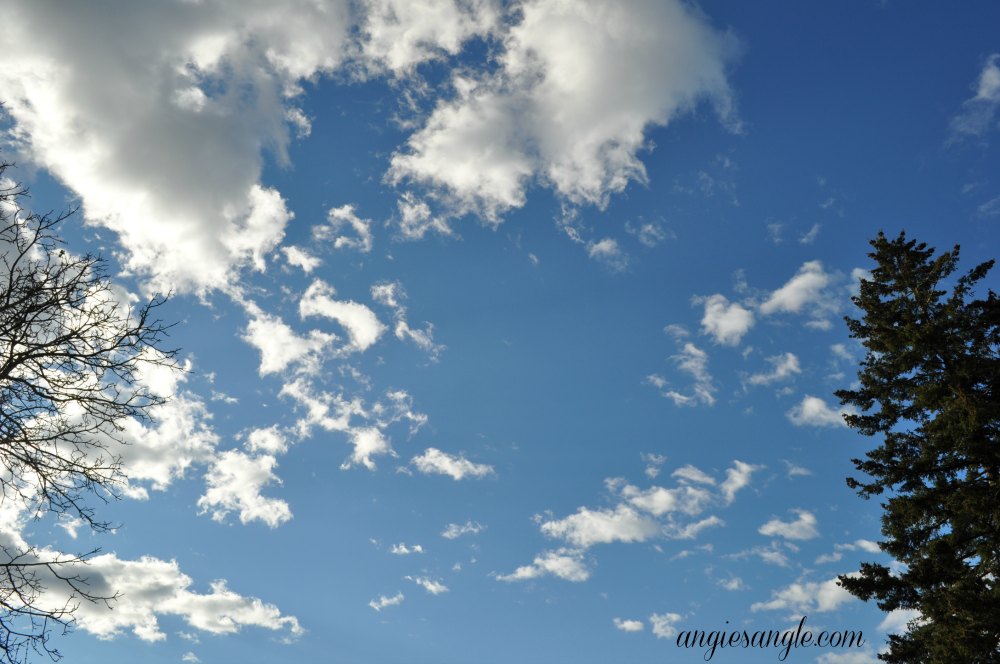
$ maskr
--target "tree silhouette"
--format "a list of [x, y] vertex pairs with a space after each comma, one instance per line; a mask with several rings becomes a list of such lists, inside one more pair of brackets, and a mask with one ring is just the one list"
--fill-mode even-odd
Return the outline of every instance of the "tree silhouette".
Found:
[[910, 609], [919, 612], [905, 634], [889, 636], [890, 651], [878, 656], [887, 662], [1000, 662], [1000, 359], [1000, 300], [992, 290], [978, 300], [973, 291], [993, 266], [993, 260], [981, 264], [956, 280], [948, 280], [958, 266], [959, 247], [935, 257], [934, 250], [901, 234], [892, 241], [880, 233], [871, 243], [876, 266], [853, 300], [863, 313], [861, 320], [846, 318], [851, 336], [862, 341], [868, 352], [859, 369], [860, 388], [836, 392], [842, 403], [857, 407], [861, 413], [844, 416], [848, 425], [866, 436], [884, 436], [882, 444], [853, 462], [870, 479], [847, 478], [848, 485], [865, 498], [884, 495], [881, 548], [902, 564], [898, 570], [876, 563], [863, 563], [859, 575], [840, 576], [840, 585], [863, 600], [875, 599], [882, 610]]
[[[167, 329], [154, 315], [162, 297], [135, 308], [128, 304], [127, 294], [112, 283], [100, 256], [71, 254], [56, 236], [55, 228], [75, 211], [38, 216], [21, 206], [29, 192], [4, 176], [10, 164], [0, 163], [0, 505], [21, 517], [54, 513], [83, 522], [98, 532], [111, 526], [98, 518], [89, 498], [105, 501], [118, 496], [125, 482], [120, 452], [124, 422], [131, 418], [147, 421], [149, 409], [165, 401], [142, 384], [140, 371], [153, 366], [176, 367], [174, 352], [158, 349]], [[18, 535], [4, 532], [0, 544], [0, 662], [24, 662], [33, 653], [44, 653], [55, 659], [61, 656], [50, 640], [53, 629], [66, 631], [80, 602], [109, 602], [115, 597], [89, 591], [82, 569], [97, 550], [72, 556], [26, 544]], [[69, 598], [54, 604], [53, 597]]]

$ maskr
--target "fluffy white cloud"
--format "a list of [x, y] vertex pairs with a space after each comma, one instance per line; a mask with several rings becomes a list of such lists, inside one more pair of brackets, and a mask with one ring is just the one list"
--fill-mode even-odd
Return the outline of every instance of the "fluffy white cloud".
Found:
[[241, 523], [259, 520], [273, 528], [291, 519], [291, 510], [284, 500], [265, 497], [260, 494], [261, 489], [272, 482], [281, 483], [273, 471], [277, 464], [275, 457], [267, 454], [251, 456], [237, 450], [228, 450], [218, 455], [206, 475], [206, 493], [197, 501], [201, 511], [210, 513], [214, 521], [223, 521], [231, 511], [238, 511]]
[[370, 601], [369, 606], [378, 613], [385, 608], [399, 605], [404, 601], [405, 597], [402, 592], [398, 592], [395, 596], [389, 597], [382, 595], [379, 597]]
[[250, 453], [282, 454], [286, 452], [288, 448], [288, 441], [283, 432], [276, 426], [261, 429], [252, 429], [247, 436], [245, 446]]
[[802, 265], [796, 275], [783, 286], [771, 294], [760, 306], [760, 312], [766, 315], [781, 312], [799, 313], [803, 307], [820, 299], [824, 288], [830, 283], [830, 276], [824, 271], [820, 261], [809, 261]]
[[[367, 253], [371, 251], [373, 244], [373, 237], [371, 229], [371, 220], [363, 219], [356, 215], [353, 204], [331, 208], [328, 212], [328, 219], [326, 224], [315, 226], [312, 231], [314, 239], [321, 242], [332, 241], [333, 246], [337, 249], [347, 248], [356, 250], [362, 253]], [[349, 227], [354, 233], [354, 237], [340, 234], [345, 227]]]
[[[165, 561], [148, 556], [135, 560], [124, 560], [111, 553], [90, 558], [89, 564], [77, 570], [88, 581], [88, 591], [100, 595], [120, 594], [111, 604], [80, 602], [75, 617], [80, 628], [100, 638], [113, 638], [128, 630], [144, 641], [154, 642], [166, 640], [167, 636], [160, 628], [158, 616], [179, 616], [196, 629], [213, 634], [235, 634], [244, 627], [251, 626], [298, 635], [303, 631], [295, 617], [283, 615], [278, 608], [255, 598], [243, 596], [229, 589], [225, 581], [213, 581], [207, 594], [191, 591], [192, 579], [183, 573], [175, 561]], [[47, 583], [49, 591], [42, 601], [58, 607], [67, 600], [63, 595], [64, 586], [57, 582]]]
[[910, 623], [914, 621], [918, 622], [922, 621], [922, 615], [917, 609], [897, 609], [888, 613], [879, 625], [878, 629], [884, 632], [892, 634], [901, 634], [908, 631]]
[[737, 492], [745, 487], [749, 484], [752, 474], [757, 471], [762, 470], [763, 466], [750, 464], [738, 460], [734, 460], [733, 465], [727, 472], [726, 478], [720, 485], [720, 490], [727, 504], [732, 503]]
[[767, 536], [778, 536], [793, 540], [806, 540], [818, 537], [817, 520], [814, 514], [804, 510], [792, 510], [797, 514], [797, 518], [790, 522], [785, 522], [775, 518], [762, 525], [757, 532]]
[[690, 515], [699, 514], [713, 499], [712, 493], [703, 488], [686, 485], [682, 485], [672, 489], [656, 486], [643, 490], [631, 485], [626, 485], [621, 490], [621, 495], [631, 505], [643, 511], [658, 517], [668, 513], [677, 511]]
[[577, 547], [587, 548], [597, 544], [616, 542], [642, 542], [657, 536], [661, 531], [660, 525], [654, 520], [641, 514], [636, 510], [626, 505], [619, 505], [614, 509], [591, 510], [585, 507], [580, 507], [576, 513], [562, 519], [546, 521], [540, 525], [541, 532], [550, 537], [561, 539]]
[[468, 521], [464, 524], [460, 524], [452, 523], [448, 524], [442, 532], [441, 536], [447, 539], [456, 539], [461, 536], [477, 534], [486, 528], [477, 522]]
[[795, 582], [784, 588], [772, 592], [772, 597], [770, 601], [751, 604], [751, 611], [772, 610], [783, 610], [787, 609], [799, 615], [834, 611], [854, 597], [840, 586], [837, 579], [834, 578], [823, 582]]
[[583, 561], [583, 554], [580, 550], [562, 548], [554, 551], [546, 551], [535, 557], [532, 564], [519, 567], [509, 575], [496, 575], [498, 580], [508, 582], [529, 580], [548, 575], [552, 575], [573, 582], [583, 582], [589, 578], [590, 573]]
[[296, 246], [288, 246], [281, 249], [289, 265], [295, 266], [301, 268], [305, 273], [309, 274], [323, 262], [320, 259], [313, 256], [303, 249]]
[[292, 366], [307, 373], [313, 373], [319, 369], [322, 356], [331, 349], [338, 337], [334, 334], [313, 330], [306, 336], [299, 335], [279, 317], [265, 312], [252, 302], [244, 304], [251, 318], [241, 338], [259, 351], [261, 357], [258, 372], [262, 376], [281, 372]]
[[747, 381], [752, 385], [765, 385], [783, 380], [793, 375], [801, 373], [798, 357], [792, 353], [788, 352], [781, 355], [770, 357], [766, 359], [772, 366], [772, 370], [767, 373], [760, 373], [751, 375]]
[[863, 651], [857, 652], [828, 652], [821, 655], [816, 659], [816, 664], [879, 664], [881, 661], [873, 651], [866, 645]]
[[351, 301], [340, 301], [332, 299], [335, 292], [334, 288], [321, 280], [316, 279], [307, 289], [299, 303], [299, 312], [301, 317], [321, 316], [335, 321], [345, 328], [351, 340], [350, 350], [364, 351], [374, 344], [385, 330], [384, 326], [367, 306]]
[[397, 76], [405, 75], [418, 64], [446, 55], [458, 54], [464, 42], [477, 35], [485, 35], [498, 26], [501, 16], [499, 3], [494, 0], [365, 0], [361, 3], [366, 16], [360, 28], [363, 36], [361, 47], [366, 60], [365, 65], [372, 70], [387, 69]]
[[639, 620], [629, 619], [623, 619], [616, 617], [612, 621], [616, 629], [626, 632], [639, 632], [644, 630], [645, 626], [643, 622]]
[[486, 464], [478, 464], [470, 461], [461, 456], [450, 455], [435, 448], [428, 448], [424, 453], [413, 458], [410, 462], [423, 474], [442, 474], [450, 476], [455, 480], [460, 480], [466, 477], [480, 478], [494, 473], [493, 467]]
[[627, 255], [616, 240], [612, 238], [604, 238], [595, 242], [591, 242], [587, 244], [587, 253], [589, 257], [602, 263], [610, 269], [617, 272], [623, 271], [627, 268], [629, 260]]
[[835, 410], [826, 403], [822, 398], [806, 395], [799, 404], [795, 406], [786, 413], [789, 420], [797, 426], [837, 427], [846, 425], [842, 416], [855, 411], [843, 408], [839, 410]]
[[408, 546], [404, 543], [399, 543], [391, 547], [390, 552], [395, 555], [407, 555], [424, 552], [423, 547], [419, 544]]
[[731, 48], [725, 36], [709, 27], [702, 16], [683, 3], [643, 0], [615, 3], [530, 0], [519, 6], [520, 21], [505, 33], [497, 72], [477, 79], [460, 74], [453, 79], [454, 99], [439, 103], [425, 123], [392, 158], [388, 179], [398, 184], [404, 181], [426, 185], [452, 214], [472, 212], [495, 224], [505, 210], [523, 205], [528, 184], [539, 180], [569, 202], [605, 205], [610, 194], [622, 191], [630, 180], [646, 181], [645, 169], [636, 154], [646, 145], [645, 130], [651, 125], [664, 124], [702, 99], [711, 99], [724, 120], [733, 119], [725, 67]]
[[753, 312], [734, 302], [730, 302], [724, 295], [716, 294], [696, 301], [702, 301], [704, 305], [704, 315], [701, 321], [702, 330], [704, 334], [711, 335], [718, 344], [733, 346], [738, 345], [745, 334], [750, 330], [754, 323], [754, 317]]
[[406, 576], [405, 579], [412, 581], [423, 588], [429, 593], [433, 595], [441, 594], [449, 591], [449, 589], [442, 583], [425, 576], [416, 577]]
[[148, 278], [156, 290], [203, 291], [227, 285], [234, 271], [243, 265], [264, 270], [264, 256], [279, 244], [290, 215], [279, 192], [261, 185], [262, 150], [269, 149], [283, 162], [290, 139], [289, 123], [303, 127], [292, 105], [300, 80], [340, 65], [348, 31], [348, 2], [319, 4], [305, 0], [280, 2], [182, 2], [151, 6], [120, 1], [98, 13], [81, 4], [56, 8], [26, 0], [16, 2], [5, 15], [7, 56], [0, 77], [0, 90], [12, 119], [18, 148], [81, 197], [87, 221], [114, 230], [124, 250], [125, 267]]
[[654, 614], [650, 615], [649, 619], [652, 629], [653, 634], [658, 638], [673, 638], [678, 632], [676, 625], [684, 618], [680, 614], [674, 613]]
[[951, 122], [952, 141], [973, 137], [981, 137], [996, 127], [995, 119], [1000, 105], [1000, 52], [988, 56], [973, 88], [975, 95], [963, 103], [962, 110]]

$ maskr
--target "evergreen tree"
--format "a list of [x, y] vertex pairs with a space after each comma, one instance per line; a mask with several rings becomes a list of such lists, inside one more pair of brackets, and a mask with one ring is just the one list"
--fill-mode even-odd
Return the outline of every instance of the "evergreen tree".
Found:
[[867, 601], [874, 598], [882, 610], [910, 609], [920, 612], [905, 635], [890, 635], [890, 649], [879, 658], [889, 662], [1000, 662], [1000, 361], [1000, 299], [991, 289], [982, 300], [973, 292], [995, 263], [985, 262], [954, 281], [948, 293], [948, 278], [958, 267], [959, 247], [935, 257], [935, 250], [902, 234], [892, 241], [880, 233], [871, 243], [876, 266], [853, 300], [863, 313], [861, 320], [846, 319], [852, 337], [859, 339], [868, 350], [858, 372], [860, 388], [836, 392], [842, 403], [858, 408], [858, 414], [845, 415], [846, 424], [867, 436], [884, 436], [883, 443], [853, 463], [867, 478], [846, 480], [864, 498], [884, 495], [881, 549], [903, 564], [897, 569], [874, 563], [863, 563], [858, 574], [839, 577], [846, 590]]

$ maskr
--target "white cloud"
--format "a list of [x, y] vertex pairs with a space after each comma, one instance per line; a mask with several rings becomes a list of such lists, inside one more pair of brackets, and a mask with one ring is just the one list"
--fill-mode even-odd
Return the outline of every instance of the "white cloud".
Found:
[[487, 34], [498, 26], [501, 15], [498, 3], [493, 0], [448, 0], [436, 2], [425, 2], [410, 0], [363, 0], [365, 17], [360, 29], [363, 35], [361, 47], [367, 66], [373, 70], [387, 69], [397, 76], [409, 74], [416, 65], [442, 56], [458, 54], [466, 41], [474, 36]]
[[656, 486], [643, 490], [631, 485], [625, 485], [621, 490], [622, 497], [631, 505], [643, 511], [658, 517], [671, 512], [680, 512], [690, 515], [695, 515], [701, 512], [713, 500], [713, 496], [707, 489], [684, 484], [672, 489]]
[[810, 229], [810, 230], [801, 236], [799, 240], [800, 244], [806, 245], [810, 245], [814, 243], [818, 236], [822, 227], [821, 223], [815, 223]]
[[720, 579], [717, 583], [718, 586], [728, 591], [740, 591], [748, 589], [746, 585], [741, 578], [734, 576], [727, 579]]
[[711, 335], [718, 344], [733, 346], [738, 345], [745, 334], [750, 330], [754, 323], [754, 316], [752, 312], [737, 303], [730, 303], [726, 297], [720, 294], [716, 294], [695, 301], [704, 301], [704, 315], [701, 321], [702, 330], [704, 334]]
[[766, 385], [775, 382], [781, 381], [793, 375], [801, 373], [798, 357], [792, 353], [788, 352], [783, 354], [767, 358], [767, 360], [773, 367], [771, 371], [767, 373], [760, 373], [751, 375], [747, 381], [752, 385]]
[[806, 540], [818, 537], [817, 520], [814, 514], [804, 510], [793, 510], [797, 515], [797, 519], [790, 522], [784, 522], [776, 518], [769, 521], [759, 528], [758, 532], [766, 536], [778, 536], [793, 540]]
[[836, 427], [841, 426], [847, 426], [843, 419], [844, 414], [852, 413], [852, 409], [833, 410], [823, 399], [809, 395], [805, 395], [801, 402], [788, 411], [786, 415], [791, 422], [797, 426]]
[[351, 349], [364, 352], [375, 343], [384, 331], [385, 327], [367, 306], [351, 301], [338, 301], [331, 298], [335, 293], [333, 287], [317, 278], [307, 289], [299, 303], [299, 312], [301, 317], [322, 316], [336, 321], [346, 329], [351, 340]]
[[279, 395], [293, 399], [305, 412], [296, 425], [299, 436], [304, 438], [310, 436], [314, 427], [319, 427], [327, 431], [345, 433], [354, 450], [340, 468], [347, 469], [359, 464], [372, 471], [376, 467], [373, 457], [381, 455], [397, 456], [384, 430], [395, 422], [409, 421], [411, 434], [428, 421], [425, 415], [413, 411], [412, 401], [407, 393], [400, 391], [387, 392], [384, 399], [366, 407], [364, 400], [358, 396], [347, 399], [341, 394], [333, 394], [323, 391], [317, 392], [310, 382], [299, 377], [283, 386]]
[[181, 659], [182, 662], [186, 662], [196, 664], [201, 661], [195, 653], [189, 651], [184, 654]]
[[425, 576], [416, 577], [406, 576], [405, 579], [412, 581], [423, 588], [429, 593], [433, 595], [441, 594], [449, 591], [449, 589], [442, 583]]
[[751, 604], [751, 611], [772, 610], [789, 610], [798, 615], [805, 615], [833, 611], [854, 598], [852, 595], [841, 587], [836, 578], [821, 582], [795, 582], [784, 588], [772, 592], [772, 597], [770, 601]]
[[288, 441], [283, 432], [276, 426], [272, 426], [264, 429], [259, 428], [251, 430], [247, 436], [245, 447], [252, 453], [281, 454], [285, 453], [288, 448]]
[[[312, 231], [314, 239], [322, 242], [331, 241], [336, 249], [348, 248], [356, 250], [362, 253], [369, 253], [373, 246], [373, 237], [371, 229], [371, 220], [362, 219], [356, 215], [353, 204], [331, 208], [328, 212], [328, 219], [326, 224], [313, 227]], [[354, 233], [354, 237], [339, 234], [345, 227], [349, 227]]]
[[[707, 368], [708, 354], [691, 343], [685, 343], [681, 352], [671, 358], [678, 366], [680, 370], [690, 375], [695, 381], [691, 388], [692, 392], [686, 395], [675, 390], [662, 391], [663, 396], [670, 399], [678, 406], [693, 406], [698, 404], [713, 405], [715, 401], [714, 393], [716, 389]], [[654, 375], [649, 377], [653, 384], [662, 383], [658, 386], [661, 390], [667, 384], [661, 377]]]
[[623, 619], [616, 617], [612, 620], [614, 625], [618, 630], [631, 633], [643, 631], [646, 625], [640, 620], [628, 619]]
[[377, 302], [392, 309], [395, 322], [394, 333], [397, 339], [403, 341], [408, 340], [427, 353], [432, 361], [436, 361], [445, 349], [444, 345], [434, 343], [434, 325], [426, 321], [423, 329], [414, 328], [409, 325], [407, 318], [407, 309], [401, 302], [406, 299], [406, 293], [401, 283], [397, 282], [381, 282], [374, 284], [371, 288], [372, 297]]
[[[156, 642], [167, 638], [159, 625], [158, 616], [179, 616], [196, 629], [213, 634], [238, 633], [243, 627], [252, 626], [278, 631], [287, 631], [294, 636], [301, 634], [302, 630], [296, 618], [282, 615], [279, 609], [258, 599], [239, 595], [228, 588], [225, 581], [213, 581], [207, 594], [191, 591], [192, 579], [180, 571], [176, 561], [165, 561], [146, 556], [136, 560], [124, 560], [111, 553], [92, 557], [87, 565], [77, 571], [88, 580], [88, 591], [100, 595], [119, 593], [118, 599], [109, 604], [80, 602], [75, 615], [79, 627], [102, 639], [114, 638], [127, 629], [143, 641]], [[46, 584], [51, 589], [43, 601], [59, 607], [65, 599], [59, 591], [60, 583]]]
[[736, 493], [748, 485], [750, 481], [752, 474], [757, 471], [762, 470], [764, 466], [749, 464], [738, 460], [734, 460], [733, 467], [727, 470], [727, 474], [726, 478], [719, 487], [722, 494], [727, 504], [732, 503], [735, 498]]
[[348, 3], [322, 5], [304, 0], [275, 3], [172, 3], [151, 7], [143, 3], [117, 2], [113, 8], [114, 22], [80, 4], [56, 8], [26, 0], [17, 2], [5, 16], [7, 55], [0, 80], [18, 148], [81, 197], [87, 222], [111, 229], [124, 249], [123, 262], [128, 269], [149, 279], [152, 289], [201, 292], [233, 284], [232, 275], [243, 266], [264, 270], [264, 256], [277, 246], [291, 217], [279, 192], [260, 184], [263, 150], [273, 151], [279, 162], [287, 161], [290, 117], [301, 130], [293, 104], [301, 79], [335, 69], [341, 62], [348, 30]]
[[583, 582], [589, 578], [590, 573], [583, 561], [583, 553], [578, 550], [564, 548], [553, 551], [545, 551], [535, 557], [532, 564], [519, 567], [509, 575], [497, 575], [497, 579], [505, 582], [524, 581], [547, 575], [552, 575], [571, 582]]
[[455, 480], [460, 480], [466, 477], [481, 478], [495, 473], [493, 467], [486, 464], [478, 464], [470, 461], [461, 456], [450, 455], [435, 448], [428, 448], [424, 453], [413, 458], [410, 462], [423, 474], [441, 474], [450, 476]]
[[618, 272], [624, 271], [627, 268], [629, 260], [627, 255], [614, 238], [604, 238], [596, 242], [590, 242], [587, 246], [587, 253], [589, 257], [602, 263], [612, 270]]
[[424, 553], [423, 547], [419, 544], [408, 546], [404, 543], [400, 543], [392, 546], [389, 553], [396, 555], [407, 555], [420, 553]]
[[852, 543], [834, 544], [834, 551], [828, 554], [823, 554], [816, 558], [815, 564], [822, 564], [840, 561], [843, 557], [843, 551], [855, 551], [859, 550], [871, 553], [881, 553], [881, 550], [876, 542], [864, 539], [859, 539]]
[[804, 467], [795, 464], [784, 459], [783, 462], [786, 466], [786, 477], [791, 478], [796, 477], [809, 476], [813, 475], [812, 471]]
[[673, 638], [678, 632], [676, 625], [684, 618], [680, 614], [674, 613], [654, 614], [650, 615], [649, 619], [652, 629], [653, 634], [658, 638]]
[[398, 592], [395, 596], [389, 597], [382, 595], [377, 598], [370, 601], [369, 606], [378, 613], [385, 608], [399, 605], [404, 601], [405, 597], [402, 592]]
[[988, 56], [973, 88], [975, 95], [963, 103], [961, 112], [951, 121], [951, 142], [971, 137], [981, 137], [996, 128], [996, 117], [1000, 104], [1000, 52]]
[[798, 313], [808, 305], [823, 306], [826, 301], [824, 290], [831, 282], [831, 276], [824, 271], [820, 261], [809, 261], [802, 265], [796, 275], [783, 286], [771, 294], [760, 306], [761, 313], [767, 315], [781, 312]]
[[888, 613], [880, 623], [878, 629], [889, 634], [902, 634], [908, 631], [909, 623], [915, 621], [922, 622], [922, 615], [917, 609], [897, 609]]
[[217, 456], [206, 475], [206, 492], [197, 502], [202, 512], [209, 512], [214, 520], [222, 522], [231, 511], [238, 511], [241, 523], [259, 520], [273, 528], [291, 519], [292, 515], [288, 504], [283, 500], [265, 497], [260, 494], [262, 488], [271, 483], [281, 483], [273, 471], [277, 464], [275, 457], [270, 455], [250, 456], [238, 450], [227, 450]]
[[576, 547], [587, 548], [597, 544], [616, 542], [642, 542], [657, 536], [661, 531], [659, 524], [654, 520], [641, 514], [633, 508], [626, 505], [619, 505], [614, 509], [591, 510], [581, 506], [576, 513], [562, 519], [545, 521], [540, 526], [541, 532], [549, 537], [561, 539]]
[[449, 523], [442, 532], [441, 536], [447, 539], [456, 539], [464, 535], [472, 535], [480, 533], [486, 527], [470, 520], [463, 524]]
[[816, 664], [880, 664], [881, 660], [879, 660], [874, 652], [867, 645], [861, 652], [828, 652], [821, 655], [816, 659]]
[[259, 374], [263, 376], [282, 372], [292, 366], [308, 374], [319, 370], [321, 358], [339, 338], [334, 334], [313, 330], [306, 336], [299, 335], [279, 317], [264, 312], [257, 305], [247, 302], [245, 306], [251, 318], [242, 336], [244, 340], [260, 352]]
[[664, 455], [653, 453], [641, 453], [641, 459], [646, 463], [646, 467], [644, 470], [644, 474], [651, 479], [655, 479], [660, 474], [660, 467], [666, 462], [667, 457]]
[[569, 203], [605, 205], [610, 194], [622, 191], [631, 180], [646, 181], [645, 169], [636, 154], [647, 144], [643, 132], [652, 124], [664, 124], [702, 99], [710, 99], [724, 119], [732, 120], [731, 97], [724, 69], [732, 49], [726, 37], [706, 24], [702, 16], [680, 2], [568, 3], [530, 0], [519, 6], [520, 21], [505, 33], [497, 72], [477, 79], [458, 73], [453, 80], [455, 98], [438, 104], [422, 128], [410, 137], [405, 149], [393, 155], [388, 177], [392, 183], [411, 182], [428, 186], [451, 214], [472, 212], [495, 224], [504, 211], [524, 205], [526, 188], [535, 181], [550, 187]]
[[704, 472], [692, 465], [688, 464], [674, 471], [671, 476], [682, 480], [711, 485], [715, 485], [715, 480]]
[[322, 263], [320, 259], [311, 255], [305, 250], [296, 246], [286, 246], [281, 249], [289, 265], [298, 267], [308, 274]]
[[625, 226], [626, 232], [636, 237], [642, 245], [652, 248], [667, 239], [669, 235], [658, 222], [646, 222], [636, 226], [627, 222]]

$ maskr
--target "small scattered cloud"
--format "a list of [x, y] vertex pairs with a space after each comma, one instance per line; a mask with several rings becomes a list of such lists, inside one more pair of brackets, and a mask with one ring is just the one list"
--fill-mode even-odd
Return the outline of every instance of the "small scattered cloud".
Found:
[[390, 553], [394, 555], [401, 555], [399, 556], [424, 553], [424, 549], [421, 545], [417, 544], [409, 546], [404, 543], [394, 544], [390, 549]]
[[598, 241], [588, 243], [587, 248], [587, 253], [589, 257], [600, 262], [613, 271], [618, 272], [624, 271], [628, 267], [629, 261], [628, 256], [615, 239], [611, 238], [604, 238]]
[[451, 455], [435, 448], [428, 448], [424, 453], [415, 457], [411, 461], [418, 471], [424, 474], [440, 474], [449, 476], [456, 480], [461, 480], [467, 477], [480, 478], [494, 474], [494, 470], [492, 466], [485, 464], [480, 464], [472, 462], [460, 455], [458, 456]]
[[[803, 245], [809, 245], [813, 244], [819, 235], [822, 225], [819, 223], [815, 223], [808, 231], [799, 238], [799, 243]], [[826, 208], [833, 204], [833, 199], [828, 199], [828, 201], [820, 206]]]
[[370, 601], [369, 606], [377, 612], [379, 612], [388, 607], [396, 606], [400, 604], [404, 601], [405, 597], [402, 592], [398, 592], [396, 595], [389, 597], [382, 595], [379, 597]]
[[834, 427], [847, 426], [843, 416], [854, 411], [843, 408], [836, 410], [827, 404], [823, 399], [809, 395], [805, 395], [801, 402], [788, 411], [786, 415], [795, 426]]
[[405, 579], [413, 582], [426, 590], [429, 594], [436, 595], [442, 594], [449, 591], [448, 587], [441, 582], [425, 576], [414, 577], [412, 576], [406, 576]]
[[653, 634], [660, 639], [667, 639], [672, 638], [677, 634], [678, 630], [676, 626], [684, 618], [680, 614], [672, 613], [654, 614], [649, 615], [649, 620]]
[[449, 523], [442, 532], [441, 535], [443, 538], [452, 540], [467, 535], [475, 535], [485, 530], [486, 526], [470, 520], [463, 524]]
[[996, 120], [997, 112], [1000, 107], [1000, 53], [994, 53], [987, 58], [973, 86], [974, 95], [962, 103], [962, 111], [951, 120], [949, 144], [972, 138], [982, 139], [986, 134], [997, 127]]
[[767, 362], [771, 364], [772, 368], [770, 372], [754, 374], [749, 377], [748, 382], [752, 385], [767, 385], [776, 382], [782, 381], [794, 375], [801, 373], [801, 370], [798, 358], [795, 354], [788, 352], [783, 354], [766, 358]]
[[520, 567], [510, 574], [495, 576], [499, 581], [508, 582], [524, 581], [538, 578], [547, 575], [551, 575], [572, 582], [583, 582], [589, 578], [590, 572], [583, 560], [583, 552], [577, 549], [564, 548], [552, 551], [545, 551], [536, 556], [531, 564]]
[[643, 631], [646, 625], [641, 620], [627, 619], [623, 619], [615, 617], [612, 622], [616, 628], [621, 631], [632, 633]]
[[805, 510], [791, 510], [798, 515], [794, 521], [788, 522], [775, 518], [762, 525], [757, 531], [761, 534], [767, 536], [778, 536], [792, 540], [806, 540], [818, 537], [817, 520], [813, 514]]

